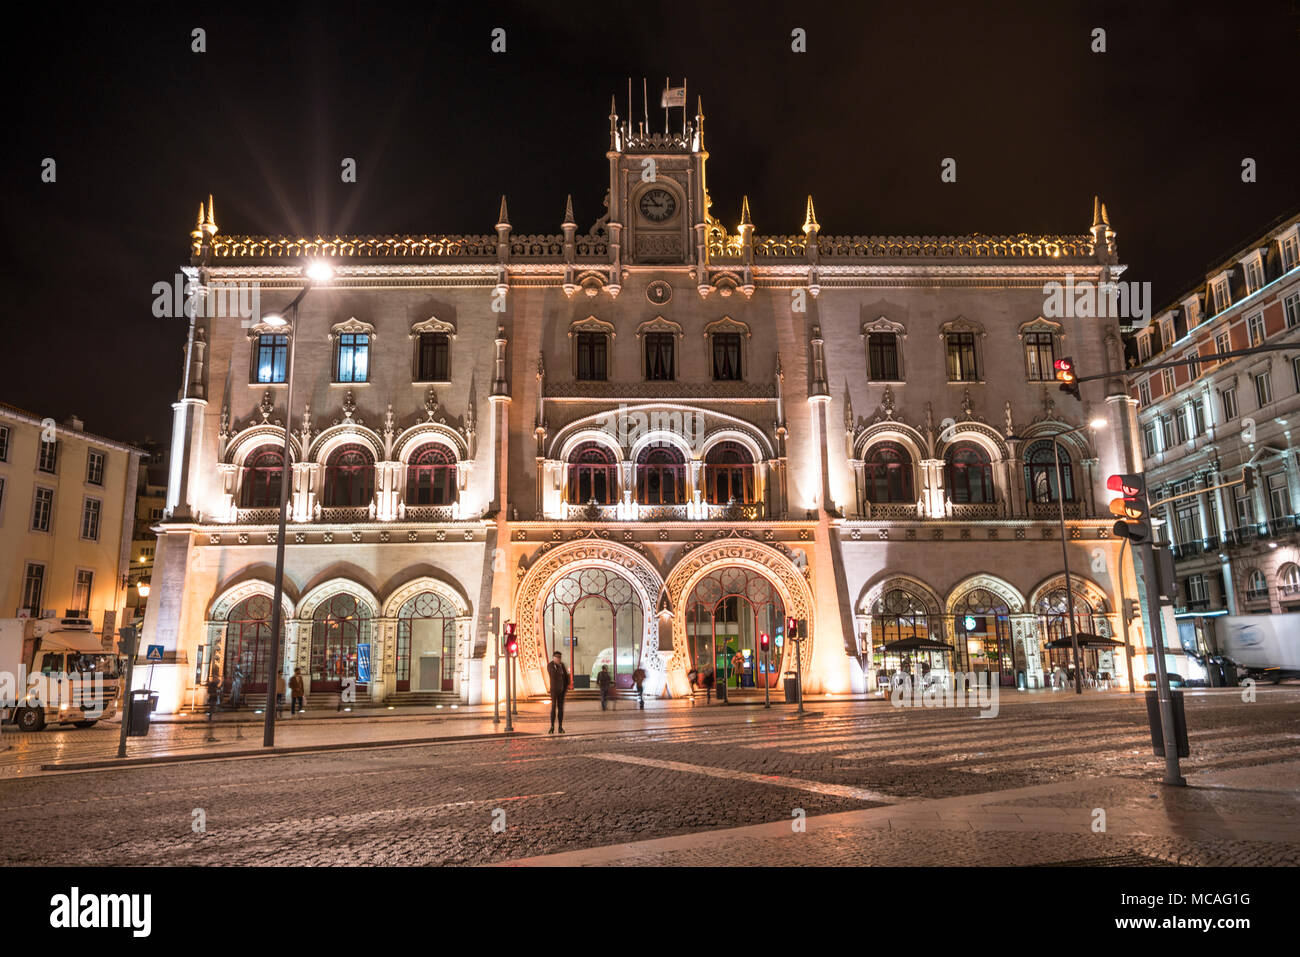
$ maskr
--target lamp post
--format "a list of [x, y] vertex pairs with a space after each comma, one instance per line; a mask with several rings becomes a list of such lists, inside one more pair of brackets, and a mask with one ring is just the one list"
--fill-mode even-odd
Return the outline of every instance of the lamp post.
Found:
[[[1085, 425], [1047, 435], [1053, 444], [1057, 499], [1059, 507], [1059, 523], [1067, 607], [1067, 630], [1071, 640], [1074, 665], [1076, 694], [1082, 694], [1082, 677], [1081, 658], [1076, 625], [1068, 555], [1068, 539], [1065, 522], [1065, 504], [1059, 440], [1064, 436], [1083, 431], [1088, 428], [1096, 430], [1106, 427], [1105, 419], [1097, 418]], [[1023, 438], [1018, 436], [1008, 436], [1012, 439]]]
[[283, 622], [282, 610], [288, 494], [291, 481], [290, 462], [290, 441], [292, 418], [293, 381], [296, 352], [295, 337], [299, 306], [315, 282], [327, 282], [333, 275], [332, 266], [322, 261], [317, 261], [308, 265], [306, 272], [307, 282], [288, 307], [289, 319], [279, 314], [263, 316], [263, 322], [271, 327], [285, 329], [288, 365], [286, 388], [286, 403], [281, 475], [275, 574], [269, 656], [268, 665], [275, 673], [268, 674], [263, 746], [270, 747], [274, 746], [276, 707], [276, 692], [280, 652], [279, 638]]

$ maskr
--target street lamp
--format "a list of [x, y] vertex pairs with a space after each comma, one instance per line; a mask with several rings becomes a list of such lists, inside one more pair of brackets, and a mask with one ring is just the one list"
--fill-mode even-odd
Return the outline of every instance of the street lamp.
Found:
[[[1074, 665], [1076, 694], [1082, 694], [1082, 677], [1081, 658], [1076, 625], [1068, 555], [1068, 539], [1065, 522], [1065, 506], [1063, 480], [1060, 457], [1059, 438], [1089, 429], [1098, 430], [1104, 428], [1107, 424], [1106, 419], [1096, 418], [1085, 425], [1047, 435], [1053, 445], [1057, 496], [1059, 508], [1059, 521], [1067, 607], [1067, 628], [1071, 641]], [[1017, 440], [1024, 437], [1011, 435], [1008, 439]]]
[[283, 329], [287, 340], [288, 362], [283, 446], [274, 587], [269, 657], [268, 662], [275, 674], [268, 675], [263, 745], [270, 748], [274, 745], [276, 707], [276, 695], [280, 649], [279, 642], [283, 619], [282, 610], [288, 494], [291, 481], [290, 464], [290, 441], [292, 418], [293, 379], [296, 349], [293, 339], [296, 329], [299, 306], [314, 284], [328, 282], [333, 276], [333, 267], [325, 260], [316, 260], [307, 264], [304, 271], [308, 281], [286, 309], [290, 319], [281, 314], [269, 314], [261, 318], [263, 323], [277, 329]]

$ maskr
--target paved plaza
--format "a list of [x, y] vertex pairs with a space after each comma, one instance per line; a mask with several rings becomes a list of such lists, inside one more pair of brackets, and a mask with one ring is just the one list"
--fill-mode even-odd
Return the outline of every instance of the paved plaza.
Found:
[[494, 734], [491, 711], [312, 717], [285, 722], [276, 738], [282, 747], [323, 749], [250, 756], [262, 744], [257, 716], [217, 721], [211, 745], [202, 721], [155, 724], [146, 740], [131, 740], [128, 766], [67, 771], [114, 761], [117, 727], [4, 735], [0, 742], [0, 860], [7, 864], [133, 865], [230, 864], [313, 865], [382, 864], [673, 865], [769, 864], [892, 865], [1106, 863], [1268, 865], [1300, 863], [1300, 688], [1261, 688], [1253, 704], [1234, 691], [1187, 692], [1192, 756], [1182, 764], [1191, 786], [1180, 790], [1159, 784], [1164, 762], [1152, 756], [1143, 698], [1122, 693], [1004, 695], [998, 716], [981, 719], [973, 709], [903, 709], [881, 699], [810, 702], [802, 719], [788, 707], [659, 704], [638, 711], [626, 702], [603, 714], [594, 702], [574, 702], [564, 737], [548, 735], [544, 703], [523, 703], [515, 737]]

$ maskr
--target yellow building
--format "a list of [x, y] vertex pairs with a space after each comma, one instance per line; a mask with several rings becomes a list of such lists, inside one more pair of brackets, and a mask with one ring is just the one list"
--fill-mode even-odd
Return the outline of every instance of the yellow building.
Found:
[[0, 596], [0, 617], [78, 616], [90, 618], [108, 641], [112, 639], [126, 596], [122, 581], [128, 567], [141, 449], [84, 431], [82, 420], [72, 417], [62, 424], [0, 402]]

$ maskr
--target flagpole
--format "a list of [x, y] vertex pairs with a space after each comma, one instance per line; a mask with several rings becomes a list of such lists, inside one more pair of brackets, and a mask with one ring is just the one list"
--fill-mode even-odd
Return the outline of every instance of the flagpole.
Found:
[[683, 103], [682, 107], [683, 111], [682, 116], [682, 133], [684, 140], [687, 134], [686, 108], [687, 98], [687, 78], [684, 77], [683, 82]]
[[650, 130], [648, 120], [648, 90], [647, 79], [643, 76], [643, 111], [644, 131], [648, 134]]
[[664, 106], [665, 120], [664, 132], [666, 137], [669, 129], [669, 108], [668, 104], [669, 88], [669, 78], [666, 76], [665, 81]]

